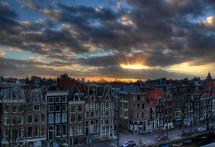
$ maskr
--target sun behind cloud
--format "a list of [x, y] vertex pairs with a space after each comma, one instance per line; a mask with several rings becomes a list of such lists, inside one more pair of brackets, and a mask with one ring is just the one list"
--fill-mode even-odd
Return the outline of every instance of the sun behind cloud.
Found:
[[146, 70], [151, 68], [148, 66], [147, 66], [140, 64], [120, 64], [120, 67], [124, 69], [130, 69], [137, 70], [141, 70], [145, 69]]

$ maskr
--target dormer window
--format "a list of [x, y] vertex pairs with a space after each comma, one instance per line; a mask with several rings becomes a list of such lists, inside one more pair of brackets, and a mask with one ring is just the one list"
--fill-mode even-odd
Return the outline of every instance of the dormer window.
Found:
[[75, 101], [78, 101], [79, 100], [78, 95], [75, 95]]

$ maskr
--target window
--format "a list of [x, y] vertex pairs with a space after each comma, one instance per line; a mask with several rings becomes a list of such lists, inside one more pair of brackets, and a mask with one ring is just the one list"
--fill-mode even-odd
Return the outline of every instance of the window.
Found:
[[40, 115], [36, 114], [34, 116], [34, 122], [39, 122], [39, 116]]
[[39, 130], [38, 126], [35, 126], [34, 129], [34, 136], [39, 136]]
[[94, 110], [95, 109], [95, 105], [96, 104], [92, 103], [90, 105], [90, 110]]
[[80, 105], [78, 105], [78, 111], [82, 111], [82, 106]]
[[78, 121], [82, 121], [82, 116], [80, 115], [78, 115]]
[[55, 118], [55, 123], [60, 123], [61, 119], [61, 114], [60, 113], [56, 113]]
[[45, 122], [45, 114], [41, 114], [41, 122]]
[[20, 125], [23, 121], [23, 117], [22, 116], [18, 116], [18, 123], [20, 123]]
[[139, 113], [137, 111], [136, 115], [138, 115], [135, 117], [139, 118]]
[[150, 108], [150, 112], [151, 114], [153, 109], [151, 108]]
[[142, 104], [142, 109], [144, 109], [144, 104]]
[[63, 113], [62, 116], [62, 121], [63, 123], [67, 122], [67, 113]]
[[32, 132], [33, 134], [32, 130], [32, 127], [28, 127], [28, 137], [32, 137]]
[[75, 122], [75, 115], [71, 115], [70, 121], [73, 122]]
[[36, 94], [38, 95], [35, 95], [34, 101], [37, 102], [39, 102], [39, 99], [40, 95]]
[[106, 111], [105, 114], [107, 116], [109, 116], [109, 111]]
[[48, 101], [49, 103], [53, 103], [54, 102], [54, 98], [52, 97], [48, 97]]
[[54, 137], [54, 127], [53, 126], [49, 126], [49, 131], [48, 135], [49, 139], [53, 139]]
[[125, 117], [129, 116], [128, 115], [128, 111], [125, 111], [124, 114]]
[[94, 117], [94, 112], [91, 112], [91, 117]]
[[78, 101], [79, 100], [78, 95], [75, 95], [75, 101]]
[[41, 131], [41, 136], [45, 136], [45, 126], [41, 126], [41, 130], [40, 133]]
[[55, 127], [56, 131], [55, 129], [56, 135], [56, 136], [60, 136], [61, 132], [61, 126], [60, 125], [56, 125], [56, 129]]
[[48, 123], [51, 124], [49, 123], [54, 123], [54, 114], [52, 113], [53, 114], [48, 114]]
[[88, 111], [87, 113], [86, 111], [86, 117], [88, 118], [90, 116]]
[[65, 102], [63, 103], [67, 102], [67, 97], [65, 96], [62, 97], [62, 102]]
[[106, 103], [106, 108], [109, 108], [109, 103]]
[[137, 101], [140, 101], [140, 95], [137, 95]]
[[12, 107], [12, 112], [16, 112], [16, 106], [14, 104]]
[[86, 110], [89, 110], [89, 104], [86, 104]]
[[142, 112], [142, 118], [144, 118], [144, 112]]
[[19, 112], [23, 112], [24, 110], [24, 108], [23, 107], [19, 107]]
[[62, 106], [62, 111], [67, 111], [67, 106], [68, 105], [64, 104]]
[[27, 119], [28, 117], [28, 123], [32, 123], [33, 120], [32, 115], [28, 115]]
[[40, 105], [38, 103], [37, 105], [33, 105], [35, 106], [33, 107], [35, 111], [39, 111], [40, 109]]
[[99, 104], [96, 104], [96, 109], [99, 109]]
[[67, 135], [67, 126], [66, 125], [62, 125], [62, 135]]
[[60, 103], [61, 102], [61, 98], [60, 97], [56, 97], [55, 100], [56, 103]]
[[49, 112], [53, 112], [54, 110], [54, 106], [53, 105], [49, 105]]
[[140, 109], [140, 104], [137, 104], [137, 108]]
[[75, 112], [75, 106], [71, 106], [71, 112]]
[[9, 112], [9, 107], [10, 106], [6, 105], [4, 107], [5, 112]]
[[91, 102], [94, 101], [94, 97], [92, 97], [90, 98]]
[[55, 105], [55, 110], [56, 112], [60, 112], [61, 110], [61, 109], [60, 105]]

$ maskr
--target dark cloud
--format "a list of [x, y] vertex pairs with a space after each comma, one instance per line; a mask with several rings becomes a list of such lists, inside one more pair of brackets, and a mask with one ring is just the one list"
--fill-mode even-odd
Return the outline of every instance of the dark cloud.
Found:
[[[215, 15], [215, 4], [213, 0], [127, 0], [128, 8], [123, 8], [117, 11], [107, 7], [91, 7], [83, 5], [68, 5], [61, 3], [51, 3], [47, 6], [41, 5], [35, 1], [27, 0], [20, 4], [26, 8], [37, 12], [48, 17], [46, 20], [41, 20], [24, 22], [19, 20], [18, 13], [11, 9], [9, 5], [0, 5], [0, 45], [19, 48], [43, 55], [45, 55], [49, 58], [56, 58], [65, 61], [61, 63], [53, 62], [52, 66], [66, 63], [70, 64], [75, 63], [86, 66], [100, 67], [100, 74], [116, 76], [122, 75], [129, 77], [147, 77], [147, 75], [154, 77], [159, 74], [165, 76], [186, 76], [167, 72], [163, 70], [150, 70], [142, 72], [136, 71], [135, 72], [122, 69], [119, 67], [120, 63], [134, 63], [142, 61], [149, 66], [158, 66], [165, 67], [186, 62], [191, 62], [196, 65], [201, 64], [215, 63], [214, 54], [215, 56], [215, 29], [204, 24], [202, 19], [208, 17], [208, 15]], [[76, 58], [80, 55], [92, 53], [88, 45], [89, 44], [95, 49], [102, 49], [107, 52], [112, 49], [115, 54], [100, 56], [96, 56], [85, 58]]]
[[9, 27], [11, 27], [15, 25], [18, 25], [18, 22], [14, 19], [18, 17], [17, 13], [8, 6], [7, 3], [1, 2], [0, 3], [0, 23], [1, 21], [0, 26], [0, 30], [5, 29], [9, 29]]
[[[23, 77], [33, 75], [38, 75], [49, 76], [59, 74], [63, 71], [56, 71], [51, 69], [43, 68], [42, 68], [36, 65], [40, 65], [42, 63], [39, 63], [28, 61], [15, 60], [13, 59], [0, 58], [0, 68], [4, 70], [1, 70], [1, 75], [4, 75], [9, 77], [18, 76]], [[17, 74], [14, 74], [15, 73]]]

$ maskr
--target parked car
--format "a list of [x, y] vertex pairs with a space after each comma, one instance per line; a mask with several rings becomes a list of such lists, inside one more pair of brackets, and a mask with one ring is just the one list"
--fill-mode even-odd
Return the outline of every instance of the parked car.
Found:
[[215, 125], [212, 125], [210, 128], [210, 130], [215, 130]]
[[192, 139], [187, 139], [189, 140], [184, 140], [183, 143], [183, 145], [191, 144], [192, 143]]
[[128, 142], [123, 144], [123, 145], [120, 146], [122, 147], [136, 147], [136, 145], [135, 141], [128, 141]]
[[199, 128], [196, 128], [195, 132], [198, 133], [206, 132], [207, 130], [208, 129], [201, 127], [197, 127]]
[[156, 141], [164, 141], [168, 139], [169, 138], [165, 135], [159, 135], [156, 137]]
[[170, 146], [175, 147], [179, 147], [183, 146], [183, 143], [181, 142], [179, 143], [174, 143]]

